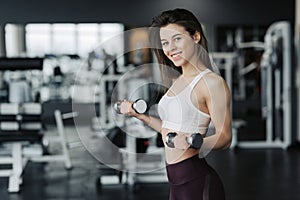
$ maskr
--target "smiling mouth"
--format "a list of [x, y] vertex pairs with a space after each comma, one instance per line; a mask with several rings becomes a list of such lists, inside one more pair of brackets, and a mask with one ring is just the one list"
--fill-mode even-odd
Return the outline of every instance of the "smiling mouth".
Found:
[[181, 54], [181, 52], [177, 52], [179, 53], [175, 53], [171, 54], [171, 57], [174, 58], [179, 58]]

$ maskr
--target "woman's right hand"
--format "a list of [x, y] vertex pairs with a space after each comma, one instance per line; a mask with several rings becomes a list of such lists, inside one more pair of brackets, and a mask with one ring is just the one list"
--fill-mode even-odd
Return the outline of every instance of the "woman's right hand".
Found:
[[135, 117], [138, 115], [134, 110], [132, 106], [134, 102], [130, 101], [129, 101], [125, 99], [126, 100], [121, 101], [120, 108], [120, 113], [123, 114]]
[[186, 150], [189, 146], [189, 145], [186, 140], [188, 136], [186, 134], [182, 133], [177, 133], [177, 135], [174, 139], [174, 145], [176, 149]]

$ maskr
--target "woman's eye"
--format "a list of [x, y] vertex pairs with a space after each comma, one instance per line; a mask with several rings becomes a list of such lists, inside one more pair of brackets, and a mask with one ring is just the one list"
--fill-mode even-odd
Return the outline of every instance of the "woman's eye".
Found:
[[162, 46], [167, 46], [168, 44], [168, 42], [164, 42], [163, 41]]
[[181, 37], [177, 37], [176, 36], [175, 41], [177, 41], [181, 40]]

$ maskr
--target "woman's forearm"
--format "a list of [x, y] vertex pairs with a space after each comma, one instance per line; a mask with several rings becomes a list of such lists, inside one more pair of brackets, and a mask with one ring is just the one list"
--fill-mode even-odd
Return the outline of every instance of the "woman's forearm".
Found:
[[142, 121], [142, 122], [146, 124], [156, 131], [160, 133], [162, 128], [162, 123], [161, 119], [144, 114], [140, 114], [135, 117], [137, 118]]
[[231, 141], [231, 134], [215, 134], [204, 138], [202, 147], [200, 147], [204, 149], [202, 150], [211, 150], [226, 149], [230, 147]]

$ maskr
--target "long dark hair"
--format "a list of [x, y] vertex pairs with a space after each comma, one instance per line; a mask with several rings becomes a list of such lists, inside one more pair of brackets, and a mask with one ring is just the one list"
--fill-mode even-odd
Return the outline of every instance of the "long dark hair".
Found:
[[164, 11], [159, 15], [154, 17], [152, 21], [151, 27], [149, 32], [149, 36], [150, 44], [156, 56], [161, 67], [161, 71], [164, 79], [170, 79], [175, 78], [174, 70], [181, 74], [182, 72], [181, 68], [174, 65], [172, 61], [167, 58], [162, 49], [161, 41], [159, 32], [161, 27], [167, 26], [169, 24], [176, 24], [181, 26], [185, 28], [185, 30], [189, 33], [191, 37], [198, 31], [201, 36], [199, 43], [208, 53], [207, 41], [200, 23], [193, 13], [185, 9], [176, 8], [178, 9]]

